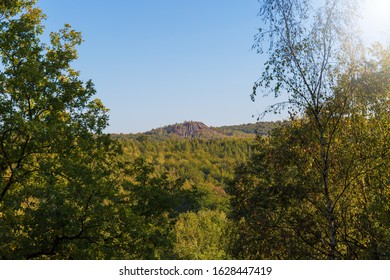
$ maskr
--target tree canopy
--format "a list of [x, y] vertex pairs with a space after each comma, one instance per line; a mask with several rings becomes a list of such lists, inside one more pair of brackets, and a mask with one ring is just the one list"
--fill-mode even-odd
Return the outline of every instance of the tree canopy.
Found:
[[[269, 140], [259, 143], [259, 151], [247, 164], [240, 167], [230, 188], [234, 217], [241, 225], [241, 235], [236, 252], [240, 257], [261, 258], [346, 259], [361, 258], [388, 258], [389, 245], [383, 232], [389, 227], [388, 220], [378, 216], [368, 221], [368, 217], [373, 217], [374, 213], [370, 205], [381, 203], [388, 204], [389, 180], [389, 170], [380, 173], [381, 180], [370, 177], [388, 163], [388, 120], [389, 100], [388, 49], [375, 45], [371, 54], [360, 45], [354, 23], [356, 11], [353, 1], [332, 0], [317, 8], [309, 1], [282, 0], [271, 1], [263, 0], [260, 16], [269, 29], [259, 31], [255, 47], [261, 52], [266, 38], [270, 44], [267, 50], [269, 57], [259, 81], [255, 83], [252, 99], [261, 90], [263, 94], [288, 95], [288, 101], [271, 106], [270, 111], [277, 110], [286, 106], [289, 110], [291, 123], [283, 128], [275, 130]], [[372, 231], [364, 230], [363, 220]], [[383, 133], [375, 133], [376, 130], [383, 130]], [[382, 207], [381, 213], [388, 212]], [[268, 245], [268, 249], [259, 251]], [[286, 245], [282, 239], [288, 240]]]
[[50, 33], [50, 44], [43, 43], [41, 38], [44, 30], [42, 22], [45, 17], [41, 10], [33, 5], [33, 1], [2, 1], [0, 19], [0, 56], [1, 60], [0, 75], [0, 173], [1, 177], [0, 188], [0, 236], [1, 240], [0, 253], [1, 258], [33, 258], [45, 256], [60, 258], [94, 258], [93, 253], [85, 248], [99, 238], [99, 229], [104, 226], [106, 207], [101, 202], [111, 191], [112, 183], [109, 179], [111, 172], [110, 154], [114, 152], [114, 146], [108, 136], [101, 134], [108, 121], [107, 110], [99, 99], [93, 99], [95, 91], [92, 81], [83, 82], [79, 77], [79, 73], [70, 66], [77, 57], [76, 47], [82, 42], [81, 33], [75, 31], [67, 24], [61, 31]]
[[[322, 7], [312, 6], [309, 0], [261, 0], [260, 17], [269, 29], [260, 30], [255, 43], [258, 52], [266, 51], [269, 56], [260, 78], [254, 85], [252, 99], [261, 94], [287, 95], [287, 101], [270, 106], [269, 111], [277, 111], [286, 107], [290, 117], [288, 121], [263, 124], [263, 133], [253, 137], [248, 134], [257, 129], [254, 125], [229, 126], [202, 135], [207, 137], [176, 138], [162, 131], [140, 135], [108, 135], [103, 132], [108, 124], [108, 110], [96, 96], [93, 81], [83, 81], [72, 65], [78, 57], [77, 48], [82, 42], [82, 35], [67, 24], [59, 31], [51, 33], [47, 42], [43, 41], [45, 15], [32, 0], [7, 0], [0, 3], [0, 259], [345, 259], [390, 259], [390, 176], [389, 171], [390, 161], [390, 46], [375, 44], [369, 49], [363, 48], [354, 32], [354, 1], [328, 0]], [[165, 127], [183, 132], [179, 125]], [[192, 123], [196, 128], [205, 129], [204, 124]]]

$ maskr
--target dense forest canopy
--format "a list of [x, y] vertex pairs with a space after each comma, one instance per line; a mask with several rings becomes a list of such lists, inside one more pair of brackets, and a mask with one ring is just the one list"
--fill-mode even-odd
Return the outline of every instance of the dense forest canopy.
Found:
[[78, 56], [76, 48], [82, 43], [81, 33], [74, 30], [67, 24], [60, 31], [51, 33], [49, 43], [42, 42], [45, 15], [32, 0], [7, 0], [0, 3], [0, 259], [390, 259], [390, 168], [390, 46], [375, 44], [367, 50], [359, 41], [354, 25], [354, 1], [330, 0], [321, 7], [312, 7], [311, 1], [289, 0], [260, 0], [260, 18], [267, 28], [259, 30], [254, 47], [269, 56], [264, 69], [253, 88], [252, 99], [258, 99], [262, 95], [287, 96], [287, 100], [270, 107], [268, 111], [289, 110], [289, 119], [283, 122], [269, 122], [213, 128], [197, 121], [171, 125], [141, 134], [124, 134], [108, 135], [103, 132], [108, 124], [108, 110], [96, 96], [93, 81], [82, 81], [79, 72], [71, 66]]
[[[242, 203], [235, 205], [236, 221], [243, 223], [241, 243], [247, 241], [248, 245], [238, 244], [237, 253], [242, 257], [265, 258], [313, 258], [318, 259], [389, 258], [388, 217], [389, 173], [388, 150], [389, 136], [389, 99], [390, 95], [389, 49], [377, 44], [369, 50], [365, 49], [359, 39], [355, 23], [357, 10], [356, 1], [326, 1], [322, 7], [316, 8], [308, 1], [283, 0], [279, 1], [263, 0], [260, 15], [267, 28], [259, 31], [255, 46], [259, 52], [266, 51], [269, 57], [259, 81], [255, 83], [252, 99], [260, 92], [267, 94], [272, 93], [276, 96], [287, 95], [289, 101], [270, 107], [271, 111], [287, 106], [290, 114], [291, 126], [283, 130], [277, 130], [270, 140], [261, 145], [264, 149], [250, 162], [248, 173], [240, 171], [237, 184], [232, 186], [233, 204], [244, 199], [254, 199], [249, 209], [241, 210]], [[270, 239], [280, 239], [273, 243], [276, 247], [268, 246], [269, 252], [255, 250]], [[255, 171], [256, 181], [250, 178], [246, 186], [244, 178]], [[287, 241], [288, 245], [280, 246], [282, 239]], [[265, 42], [269, 42], [269, 49], [264, 49]], [[252, 240], [260, 245], [251, 246]]]

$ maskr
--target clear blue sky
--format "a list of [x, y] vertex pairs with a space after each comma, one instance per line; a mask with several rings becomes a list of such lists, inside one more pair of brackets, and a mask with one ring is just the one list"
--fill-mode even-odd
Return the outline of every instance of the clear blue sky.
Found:
[[[256, 32], [261, 23], [257, 15], [260, 5], [256, 0], [73, 0], [38, 0], [38, 5], [49, 17], [45, 23], [48, 32], [60, 29], [64, 23], [70, 23], [74, 29], [82, 32], [85, 41], [79, 49], [79, 58], [74, 66], [81, 71], [82, 80], [92, 79], [96, 86], [97, 95], [110, 110], [110, 126], [105, 132], [142, 132], [153, 128], [187, 120], [197, 120], [213, 126], [256, 122], [252, 115], [262, 111], [275, 100], [262, 98], [253, 103], [249, 97], [253, 84], [261, 73], [264, 58], [251, 49]], [[276, 118], [270, 115], [267, 119]]]
[[46, 13], [48, 18], [45, 24], [48, 31], [55, 31], [62, 27], [64, 23], [70, 23], [74, 29], [82, 32], [85, 42], [79, 48], [79, 58], [74, 67], [81, 71], [82, 79], [92, 79], [96, 86], [97, 95], [110, 110], [110, 126], [106, 132], [142, 132], [156, 127], [187, 120], [197, 120], [213, 126], [254, 122], [252, 115], [265, 109], [262, 102], [252, 103], [249, 97], [253, 84], [260, 75], [262, 64], [261, 57], [251, 50], [254, 36], [260, 23], [257, 15], [259, 7], [257, 0], [120, 0], [111, 1], [94, 0], [38, 0], [38, 5]]

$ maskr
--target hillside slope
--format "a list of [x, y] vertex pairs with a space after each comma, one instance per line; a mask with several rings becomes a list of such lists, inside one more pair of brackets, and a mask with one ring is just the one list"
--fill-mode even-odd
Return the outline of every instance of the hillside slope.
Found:
[[169, 125], [151, 130], [143, 133], [129, 134], [111, 134], [112, 138], [133, 139], [147, 137], [153, 138], [157, 140], [166, 140], [167, 138], [188, 139], [213, 139], [236, 138], [252, 138], [256, 135], [268, 135], [272, 129], [279, 125], [282, 122], [262, 122], [216, 127], [212, 127], [208, 126], [202, 122], [196, 121], [184, 121], [186, 122]]
[[202, 122], [188, 121], [183, 123], [170, 125], [160, 128], [154, 129], [143, 134], [150, 135], [155, 135], [173, 137], [194, 139], [195, 138], [209, 139], [210, 138], [223, 138], [227, 136], [217, 128], [209, 127]]

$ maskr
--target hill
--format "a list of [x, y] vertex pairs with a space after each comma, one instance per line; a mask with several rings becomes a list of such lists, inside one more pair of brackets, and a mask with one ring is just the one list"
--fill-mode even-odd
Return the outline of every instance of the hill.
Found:
[[170, 125], [160, 128], [154, 129], [143, 134], [150, 135], [155, 135], [173, 137], [192, 139], [196, 138], [209, 139], [221, 138], [225, 138], [227, 136], [223, 132], [216, 128], [210, 127], [206, 125], [202, 122], [191, 121], [187, 121], [180, 124], [176, 124]]
[[281, 124], [281, 123], [282, 122], [279, 121], [275, 122], [262, 122], [252, 123], [237, 125], [224, 126], [217, 128], [221, 131], [226, 135], [233, 136], [242, 136], [242, 134], [251, 135], [267, 135], [277, 126]]
[[189, 139], [210, 139], [239, 138], [251, 138], [257, 135], [268, 135], [271, 130], [281, 122], [262, 122], [216, 127], [212, 127], [208, 126], [202, 122], [196, 121], [184, 121], [186, 122], [169, 125], [151, 130], [143, 133], [131, 134], [112, 134], [112, 138], [132, 139], [146, 137], [150, 137], [159, 140], [164, 140], [168, 138]]

